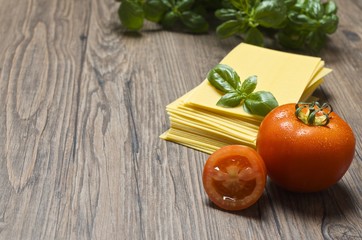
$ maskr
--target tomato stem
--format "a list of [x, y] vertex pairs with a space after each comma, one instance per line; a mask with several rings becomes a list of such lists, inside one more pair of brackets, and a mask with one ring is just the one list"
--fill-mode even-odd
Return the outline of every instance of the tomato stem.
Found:
[[318, 102], [304, 103], [306, 102], [300, 102], [295, 105], [296, 110], [295, 114], [297, 118], [307, 125], [322, 126], [324, 126], [328, 124], [330, 120], [330, 116], [329, 115], [333, 110], [331, 106], [327, 103], [325, 103], [322, 105]]

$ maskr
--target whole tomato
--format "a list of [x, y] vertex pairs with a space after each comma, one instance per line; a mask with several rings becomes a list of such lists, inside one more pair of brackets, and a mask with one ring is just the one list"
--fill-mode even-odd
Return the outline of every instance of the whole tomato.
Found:
[[257, 138], [256, 147], [258, 152], [264, 160], [270, 179], [278, 185], [288, 190], [302, 192], [313, 192], [322, 190], [327, 188], [339, 181], [347, 171], [354, 157], [355, 147], [355, 138], [351, 127], [341, 118], [327, 105], [320, 106], [317, 102], [309, 104], [288, 104], [280, 106], [274, 109], [265, 117], [260, 126]]

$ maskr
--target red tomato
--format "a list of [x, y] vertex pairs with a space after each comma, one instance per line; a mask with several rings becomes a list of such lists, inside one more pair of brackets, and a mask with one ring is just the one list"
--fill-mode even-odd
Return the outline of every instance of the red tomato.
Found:
[[[258, 152], [264, 160], [268, 174], [272, 181], [284, 188], [292, 191], [305, 192], [313, 192], [325, 189], [334, 184], [341, 179], [348, 169], [353, 159], [355, 150], [355, 137], [349, 125], [334, 112], [329, 113], [329, 124], [322, 126], [308, 125], [297, 118], [295, 104], [287, 104], [274, 109], [265, 117], [260, 126], [257, 138], [256, 147]], [[309, 112], [302, 111], [301, 116], [306, 117]], [[324, 110], [315, 116], [320, 117]]]
[[238, 145], [230, 145], [221, 148], [213, 153], [208, 159], [204, 167], [203, 176], [203, 182], [204, 188], [211, 201], [221, 208], [227, 210], [242, 210], [254, 204], [262, 195], [265, 187], [266, 179], [266, 169], [263, 161], [257, 152], [253, 149], [249, 147]]

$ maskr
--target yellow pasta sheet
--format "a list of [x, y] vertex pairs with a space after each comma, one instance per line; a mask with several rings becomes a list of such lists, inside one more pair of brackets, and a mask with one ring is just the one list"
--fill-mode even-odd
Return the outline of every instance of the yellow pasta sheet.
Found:
[[[170, 129], [160, 136], [163, 139], [175, 142], [197, 150], [205, 152], [209, 154], [223, 146], [233, 144], [241, 144], [254, 147], [257, 135], [258, 129], [263, 117], [252, 115], [244, 111], [242, 106], [231, 108], [223, 108], [215, 105], [222, 95], [205, 79], [201, 84], [167, 106], [166, 109], [170, 118]], [[242, 81], [251, 75], [255, 75], [259, 78], [256, 91], [262, 90], [271, 92], [276, 98], [280, 105], [288, 103], [295, 103], [301, 100], [306, 100], [323, 81], [324, 77], [332, 70], [324, 67], [324, 61], [317, 57], [306, 56], [282, 52], [254, 46], [242, 43], [232, 50], [220, 63], [228, 65], [234, 69], [239, 75]]]
[[[232, 50], [220, 63], [228, 65], [234, 69], [239, 75], [242, 81], [251, 75], [256, 75], [258, 79], [258, 83], [255, 91], [263, 90], [271, 92], [275, 97], [280, 105], [288, 103], [295, 103], [299, 101], [305, 91], [310, 87], [318, 86], [324, 76], [330, 72], [330, 69], [324, 69], [324, 62], [320, 58], [282, 52], [246, 44], [242, 43]], [[221, 96], [220, 92], [213, 87], [207, 80], [204, 80], [198, 88], [185, 101], [186, 104], [195, 106], [228, 115], [247, 117], [254, 117], [244, 111], [242, 106], [231, 108], [224, 108], [215, 105]]]

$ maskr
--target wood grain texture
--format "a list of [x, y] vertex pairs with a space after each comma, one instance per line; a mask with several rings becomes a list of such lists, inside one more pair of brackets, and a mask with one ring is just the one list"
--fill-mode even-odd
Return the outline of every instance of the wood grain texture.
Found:
[[356, 156], [348, 172], [338, 184], [322, 192], [311, 194], [297, 194], [284, 191], [269, 182], [263, 196], [257, 204], [242, 212], [232, 213], [221, 211], [210, 204], [202, 187], [201, 174], [207, 155], [178, 145], [160, 140], [158, 136], [169, 127], [165, 108], [167, 104], [196, 86], [203, 80], [208, 70], [220, 61], [241, 40], [236, 38], [220, 40], [212, 33], [205, 35], [191, 35], [160, 30], [158, 26], [148, 23], [139, 34], [126, 33], [120, 28], [117, 16], [118, 3], [110, 0], [47, 1], [43, 0], [13, 1], [0, 0], [0, 140], [0, 239], [255, 239], [362, 239], [362, 130], [361, 126], [362, 114], [362, 30], [361, 1], [339, 1], [340, 26], [320, 55], [333, 70], [317, 93], [328, 100], [339, 114], [351, 124], [357, 139]]

